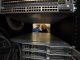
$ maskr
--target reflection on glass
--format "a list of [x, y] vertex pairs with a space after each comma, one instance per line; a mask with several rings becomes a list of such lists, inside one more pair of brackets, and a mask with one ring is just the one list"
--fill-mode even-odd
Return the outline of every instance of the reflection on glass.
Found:
[[40, 45], [46, 45], [50, 43], [50, 33], [32, 33], [32, 41], [33, 45], [37, 44]]

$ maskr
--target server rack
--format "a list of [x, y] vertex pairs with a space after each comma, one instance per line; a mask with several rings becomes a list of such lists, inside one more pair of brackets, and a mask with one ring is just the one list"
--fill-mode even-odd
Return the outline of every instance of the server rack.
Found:
[[[32, 3], [32, 1], [7, 1], [4, 0], [0, 2], [2, 3], [1, 6], [0, 10], [1, 8], [0, 13], [3, 14], [7, 14], [22, 13], [41, 13], [44, 12], [45, 13], [52, 12], [50, 13], [55, 12], [66, 12], [64, 11], [69, 12], [74, 12], [76, 8], [74, 8], [75, 2], [76, 1], [70, 0], [66, 0], [66, 3], [65, 1], [55, 0], [54, 2], [50, 1], [45, 1], [47, 0], [43, 1], [33, 1], [35, 3]], [[37, 45], [36, 43], [36, 45], [30, 42], [30, 44], [28, 43], [22, 44], [22, 57], [21, 55], [22, 59], [23, 60], [53, 60], [54, 59], [61, 60], [59, 59], [64, 60], [65, 57], [66, 59], [67, 60], [72, 59], [72, 56], [69, 54], [64, 55], [66, 54], [64, 54], [65, 52], [72, 53], [68, 51], [67, 52], [66, 48], [72, 49], [71, 48], [69, 45], [68, 47], [64, 46], [53, 46], [45, 44], [41, 44]], [[43, 47], [45, 48], [43, 49], [41, 49], [40, 46]], [[40, 56], [41, 55], [43, 56]]]

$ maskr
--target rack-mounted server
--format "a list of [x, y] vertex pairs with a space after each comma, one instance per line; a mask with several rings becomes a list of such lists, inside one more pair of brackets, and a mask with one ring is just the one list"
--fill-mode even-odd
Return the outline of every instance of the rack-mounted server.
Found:
[[[32, 59], [37, 60], [49, 60], [58, 59], [56, 60], [62, 59], [63, 60], [64, 58], [68, 59], [68, 60], [72, 58], [70, 54], [68, 53], [70, 52], [69, 49], [66, 48], [72, 48], [68, 46], [63, 46], [65, 47], [61, 46], [57, 47], [58, 46], [51, 47], [43, 45], [42, 46], [40, 45], [33, 45], [31, 44], [32, 47], [31, 48], [29, 44], [22, 44], [22, 46], [28, 46], [30, 47], [26, 47], [22, 49], [22, 60], [27, 60], [28, 58], [28, 60]], [[42, 47], [43, 47], [43, 49], [39, 48]]]
[[65, 11], [74, 12], [76, 9], [75, 5], [76, 1], [74, 0], [2, 0], [1, 2], [1, 6], [0, 10], [1, 8], [0, 12], [3, 13], [35, 13], [48, 12], [64, 12]]
[[[54, 37], [49, 40], [48, 37], [46, 40], [42, 38], [39, 37], [44, 37], [43, 34], [45, 34], [47, 37], [47, 34], [49, 38], [49, 33], [33, 33], [33, 34], [37, 36], [36, 39], [33, 40], [32, 36], [34, 35], [31, 36], [31, 35], [26, 36], [28, 35], [26, 35], [14, 38], [10, 39], [14, 42], [16, 42], [20, 44], [21, 50], [21, 57], [20, 55], [21, 59], [22, 60], [72, 60], [76, 59], [73, 54], [74, 54], [73, 49], [74, 49], [76, 48], [69, 45], [69, 44], [61, 40], [54, 36], [52, 36]], [[41, 39], [38, 39], [39, 38]]]
[[71, 3], [77, 1], [75, 0], [2, 0], [3, 3], [10, 3], [23, 2], [34, 2], [32, 3], [37, 2], [35, 3], [42, 2], [57, 2], [63, 4], [68, 3], [66, 2], [70, 2]]

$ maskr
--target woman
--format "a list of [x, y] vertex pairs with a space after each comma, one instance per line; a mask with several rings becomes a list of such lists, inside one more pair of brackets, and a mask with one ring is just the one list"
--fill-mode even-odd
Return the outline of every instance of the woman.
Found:
[[42, 26], [41, 24], [41, 29], [42, 31], [40, 32], [47, 33], [48, 32], [47, 27], [44, 23]]

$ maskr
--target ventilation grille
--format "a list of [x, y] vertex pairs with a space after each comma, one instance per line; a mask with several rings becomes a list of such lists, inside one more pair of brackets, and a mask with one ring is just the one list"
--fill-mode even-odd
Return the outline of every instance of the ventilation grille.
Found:
[[27, 7], [19, 7], [7, 8], [3, 8], [1, 9], [1, 13], [32, 13], [35, 12], [33, 13], [38, 12], [58, 12], [59, 11], [57, 6], [29, 6]]

